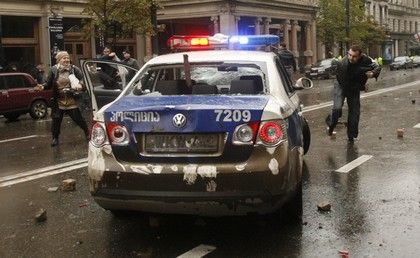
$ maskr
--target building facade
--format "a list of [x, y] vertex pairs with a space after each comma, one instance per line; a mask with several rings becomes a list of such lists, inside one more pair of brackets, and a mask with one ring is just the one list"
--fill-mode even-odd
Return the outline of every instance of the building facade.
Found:
[[420, 55], [420, 43], [418, 39], [416, 39], [415, 35], [420, 32], [419, 24], [420, 22], [420, 0], [368, 0], [366, 3], [366, 12], [373, 17], [379, 25], [383, 27], [387, 34], [387, 39], [382, 46], [372, 50], [373, 56], [383, 56], [385, 60], [395, 58], [393, 57], [404, 55]]
[[166, 46], [163, 44], [170, 35], [181, 34], [212, 35], [216, 33], [220, 33], [228, 35], [249, 35], [270, 34], [279, 35], [280, 41], [285, 42], [289, 49], [293, 51], [298, 60], [299, 67], [303, 67], [317, 61], [316, 44], [316, 28], [315, 24], [316, 10], [316, 4], [315, 0], [275, 0], [271, 1], [257, 0], [226, 0], [222, 1], [214, 0], [180, 0], [174, 1], [170, 0], [162, 1], [164, 8], [158, 12], [158, 21], [166, 29], [159, 33], [160, 52], [167, 52]]
[[[316, 44], [316, 28], [315, 24], [316, 8], [316, 0], [275, 0], [271, 1], [255, 0], [161, 0], [164, 7], [157, 15], [159, 27], [158, 38], [159, 54], [168, 52], [165, 41], [173, 34], [191, 34], [212, 35], [219, 32], [230, 35], [247, 34], [277, 34], [295, 54], [301, 67], [317, 61]], [[58, 49], [63, 49], [69, 52], [73, 61], [78, 65], [79, 58], [91, 58], [101, 53], [97, 38], [86, 38], [82, 31], [83, 19], [90, 19], [83, 11], [86, 0], [1, 0], [0, 5], [0, 64], [7, 66], [11, 64], [17, 64], [20, 68], [29, 64], [34, 65], [42, 63], [49, 67], [55, 61], [51, 59], [52, 53]], [[150, 36], [137, 35], [132, 38], [118, 40], [115, 52], [120, 55], [124, 48], [130, 48], [139, 62], [148, 60], [152, 54]], [[62, 25], [61, 33], [54, 32], [54, 27], [61, 27], [51, 23], [57, 16]], [[64, 39], [63, 46], [57, 47], [52, 37]]]

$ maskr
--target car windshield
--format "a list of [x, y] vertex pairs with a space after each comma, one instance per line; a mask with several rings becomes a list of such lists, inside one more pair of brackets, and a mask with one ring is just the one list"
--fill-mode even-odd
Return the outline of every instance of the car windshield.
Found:
[[152, 93], [166, 95], [203, 94], [262, 94], [266, 91], [266, 73], [262, 71], [266, 69], [266, 63], [254, 63], [249, 64], [227, 63], [191, 63], [189, 72], [191, 81], [189, 82], [188, 77], [183, 64], [173, 65], [169, 65], [151, 66], [145, 69], [135, 82], [127, 94], [139, 95], [147, 93]]
[[403, 56], [399, 57], [397, 57], [393, 60], [396, 62], [400, 62], [405, 61], [405, 57]]

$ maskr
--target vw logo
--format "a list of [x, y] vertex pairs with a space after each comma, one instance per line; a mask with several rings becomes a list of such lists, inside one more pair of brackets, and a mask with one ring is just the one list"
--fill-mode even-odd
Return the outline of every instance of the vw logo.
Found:
[[186, 122], [186, 118], [185, 115], [184, 115], [180, 113], [177, 114], [173, 117], [173, 118], [172, 122], [175, 127], [180, 128], [184, 126], [185, 126]]

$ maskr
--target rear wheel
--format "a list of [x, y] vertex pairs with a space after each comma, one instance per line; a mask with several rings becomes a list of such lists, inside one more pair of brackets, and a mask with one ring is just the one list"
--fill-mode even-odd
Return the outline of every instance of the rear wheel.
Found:
[[303, 138], [303, 145], [304, 153], [305, 155], [308, 151], [310, 146], [311, 139], [311, 135], [309, 126], [307, 120], [303, 117], [301, 117], [302, 134]]
[[47, 114], [47, 105], [45, 101], [41, 100], [37, 100], [33, 102], [30, 109], [30, 116], [34, 119], [40, 119], [44, 118]]
[[4, 117], [9, 121], [16, 121], [17, 119], [20, 115], [19, 113], [7, 113], [9, 114], [4, 114]]

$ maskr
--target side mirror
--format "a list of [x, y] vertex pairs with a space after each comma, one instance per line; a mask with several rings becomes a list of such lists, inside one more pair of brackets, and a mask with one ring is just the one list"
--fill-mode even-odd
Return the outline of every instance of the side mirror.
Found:
[[313, 82], [309, 78], [303, 77], [297, 80], [294, 86], [293, 86], [295, 90], [298, 90], [309, 89], [313, 87]]

